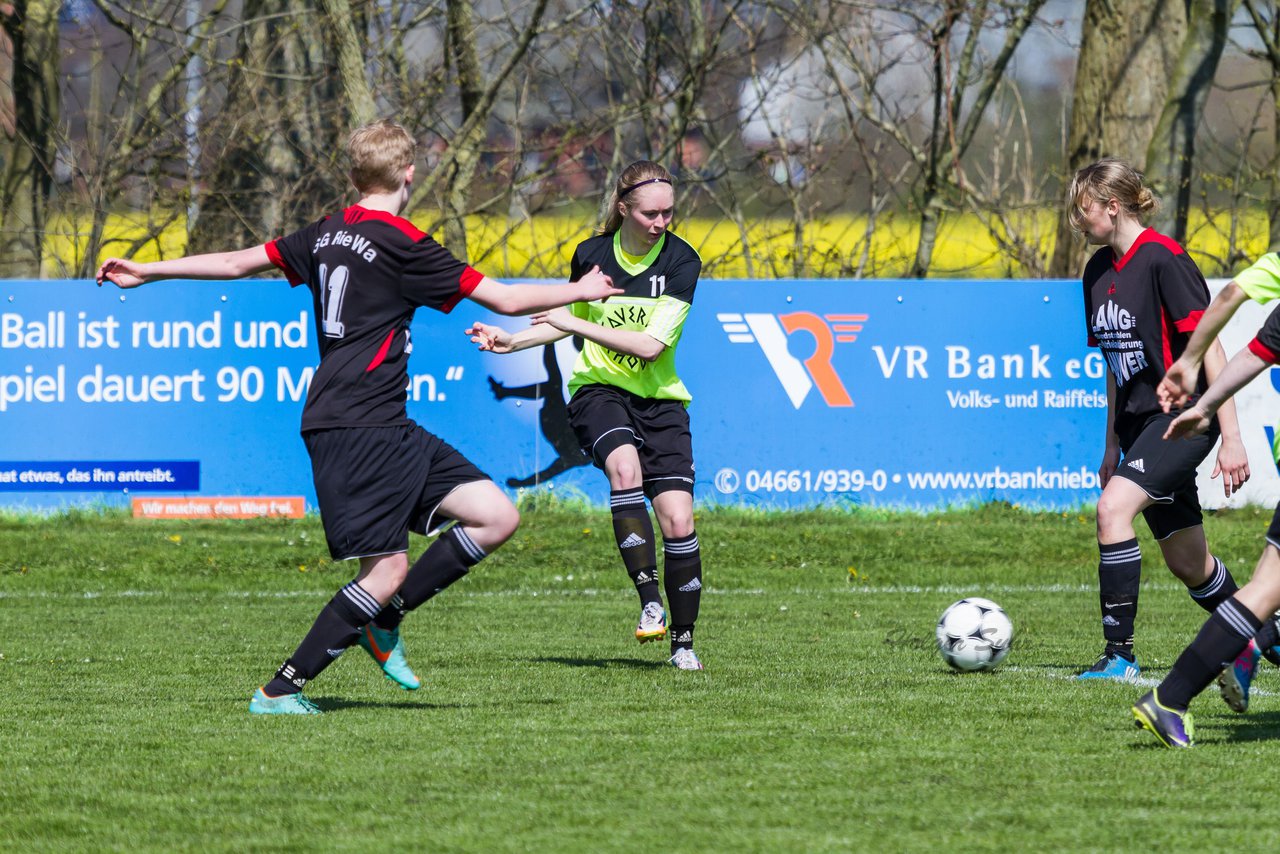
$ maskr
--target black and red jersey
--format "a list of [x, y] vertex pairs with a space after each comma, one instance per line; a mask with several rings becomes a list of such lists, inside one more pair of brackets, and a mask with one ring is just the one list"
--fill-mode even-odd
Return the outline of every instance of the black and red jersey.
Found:
[[1248, 349], [1261, 359], [1270, 364], [1280, 363], [1280, 305], [1271, 311], [1263, 325], [1258, 331], [1254, 339], [1249, 342]]
[[[1089, 345], [1099, 347], [1116, 382], [1114, 429], [1122, 437], [1140, 426], [1151, 415], [1162, 410], [1155, 391], [1167, 368], [1179, 357], [1209, 303], [1209, 292], [1204, 277], [1182, 247], [1173, 240], [1149, 228], [1143, 231], [1124, 256], [1116, 260], [1110, 246], [1099, 249], [1086, 265], [1083, 277], [1084, 301]], [[1204, 390], [1203, 374], [1198, 382], [1197, 393]]]
[[424, 306], [447, 313], [474, 289], [483, 276], [459, 260], [407, 220], [387, 213], [353, 206], [336, 215], [330, 215], [294, 233], [265, 244], [269, 259], [284, 272], [292, 286], [304, 284], [311, 290], [321, 362], [313, 375], [302, 416], [302, 431], [339, 427], [390, 425], [409, 423], [406, 410], [410, 324], [417, 308]]

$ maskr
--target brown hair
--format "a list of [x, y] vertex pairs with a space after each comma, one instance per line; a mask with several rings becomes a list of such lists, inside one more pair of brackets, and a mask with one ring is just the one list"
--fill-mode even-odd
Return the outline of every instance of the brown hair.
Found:
[[641, 186], [653, 183], [673, 184], [672, 175], [661, 165], [652, 161], [640, 160], [629, 165], [620, 174], [607, 204], [607, 217], [599, 233], [612, 233], [618, 230], [623, 220], [623, 215], [619, 210], [619, 201], [628, 206], [628, 195]]
[[1084, 209], [1090, 201], [1106, 202], [1113, 198], [1117, 200], [1123, 210], [1140, 222], [1157, 209], [1160, 203], [1149, 187], [1144, 184], [1144, 176], [1127, 162], [1117, 158], [1104, 158], [1079, 170], [1073, 178], [1068, 193], [1069, 220], [1073, 229], [1078, 232], [1083, 230]]
[[348, 138], [347, 149], [351, 164], [350, 179], [358, 191], [365, 193], [376, 191], [394, 192], [402, 187], [405, 169], [415, 161], [416, 141], [404, 127], [389, 119], [382, 119], [362, 126], [353, 131]]

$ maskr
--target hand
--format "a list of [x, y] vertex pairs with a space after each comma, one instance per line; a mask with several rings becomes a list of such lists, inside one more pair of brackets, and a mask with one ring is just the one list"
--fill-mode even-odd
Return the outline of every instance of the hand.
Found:
[[1120, 457], [1119, 447], [1109, 444], [1104, 452], [1104, 456], [1098, 471], [1100, 487], [1104, 489], [1119, 465]]
[[580, 301], [589, 302], [597, 300], [605, 300], [611, 296], [625, 294], [624, 290], [613, 287], [612, 278], [601, 272], [600, 267], [596, 265], [579, 279], [577, 283], [582, 290], [583, 294]]
[[1214, 468], [1211, 477], [1215, 478], [1221, 473], [1223, 477], [1224, 496], [1229, 497], [1239, 490], [1251, 476], [1245, 449], [1238, 437], [1227, 438], [1223, 436]]
[[96, 275], [97, 284], [101, 286], [105, 281], [109, 281], [123, 289], [138, 287], [146, 281], [142, 271], [142, 265], [130, 260], [114, 258], [109, 258], [101, 266]]
[[1200, 371], [1200, 366], [1186, 363], [1182, 358], [1172, 364], [1159, 384], [1156, 391], [1157, 397], [1165, 413], [1184, 405], [1194, 392]]
[[534, 325], [547, 324], [563, 332], [573, 332], [572, 326], [575, 320], [574, 316], [567, 308], [557, 308], [535, 314], [531, 317], [531, 321]]
[[511, 348], [512, 336], [502, 328], [495, 326], [476, 322], [465, 331], [471, 342], [477, 344], [479, 350], [502, 354], [513, 352]]
[[1171, 422], [1162, 438], [1167, 440], [1187, 437], [1205, 432], [1210, 425], [1211, 417], [1198, 407], [1191, 407], [1180, 414]]

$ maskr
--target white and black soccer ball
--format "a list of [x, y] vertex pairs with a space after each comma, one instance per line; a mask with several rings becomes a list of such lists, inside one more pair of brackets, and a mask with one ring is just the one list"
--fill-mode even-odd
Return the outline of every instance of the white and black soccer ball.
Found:
[[936, 634], [938, 648], [944, 660], [953, 668], [960, 671], [978, 671], [991, 670], [1003, 660], [1008, 653], [1013, 636], [1012, 622], [1002, 608], [991, 600], [978, 597], [968, 597], [949, 606], [938, 620]]

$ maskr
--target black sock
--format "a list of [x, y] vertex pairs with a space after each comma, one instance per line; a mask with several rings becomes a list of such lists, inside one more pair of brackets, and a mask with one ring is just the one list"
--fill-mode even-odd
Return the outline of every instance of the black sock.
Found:
[[1179, 711], [1185, 711], [1191, 700], [1208, 686], [1221, 671], [1238, 657], [1261, 627], [1261, 622], [1233, 596], [1221, 604], [1203, 625], [1195, 639], [1177, 658], [1172, 669], [1157, 689], [1157, 698], [1161, 704]]
[[404, 607], [404, 602], [401, 596], [397, 593], [375, 617], [372, 622], [375, 626], [386, 631], [395, 630], [400, 624], [404, 616], [407, 612]]
[[1238, 590], [1238, 586], [1231, 574], [1220, 559], [1214, 556], [1214, 568], [1206, 582], [1198, 588], [1188, 588], [1188, 592], [1195, 602], [1205, 610], [1211, 613], [1216, 610], [1218, 606], [1232, 596]]
[[321, 611], [310, 630], [291, 657], [283, 664], [274, 677], [264, 688], [266, 695], [275, 696], [300, 692], [308, 681], [315, 678], [348, 647], [357, 640], [361, 628], [370, 622], [380, 607], [378, 601], [353, 580], [341, 589]]
[[610, 491], [612, 522], [616, 542], [626, 571], [636, 588], [643, 605], [661, 602], [657, 578], [657, 564], [653, 525], [646, 506], [643, 489], [638, 487], [630, 490]]
[[1265, 658], [1280, 667], [1280, 654], [1273, 649], [1280, 641], [1280, 614], [1276, 614], [1264, 621], [1262, 627], [1254, 638]]
[[691, 532], [687, 537], [664, 541], [664, 585], [668, 603], [670, 620], [669, 634], [672, 653], [681, 648], [692, 648], [694, 628], [698, 616], [702, 586], [700, 549], [696, 532]]
[[1131, 659], [1133, 655], [1133, 638], [1138, 599], [1141, 568], [1141, 553], [1138, 542], [1135, 538], [1115, 544], [1100, 544], [1099, 585], [1103, 632], [1108, 652], [1117, 652]]
[[466, 533], [460, 525], [455, 524], [438, 538], [419, 558], [411, 568], [397, 596], [399, 607], [393, 607], [394, 599], [375, 619], [375, 624], [387, 631], [398, 627], [404, 615], [420, 606], [467, 574], [470, 569], [487, 555]]

